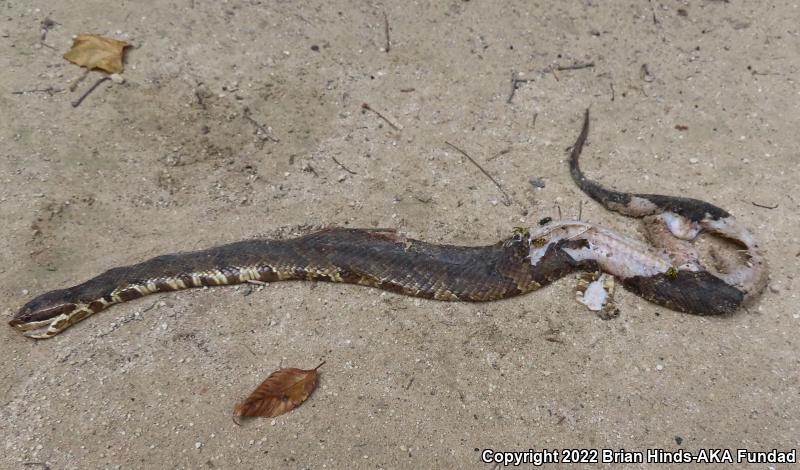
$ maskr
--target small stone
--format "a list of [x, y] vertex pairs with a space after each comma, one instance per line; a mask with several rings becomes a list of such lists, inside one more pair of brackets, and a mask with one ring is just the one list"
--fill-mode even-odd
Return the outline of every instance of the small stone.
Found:
[[195, 448], [198, 449], [200, 449], [202, 447], [202, 443], [200, 442], [196, 442], [195, 444]]
[[545, 182], [543, 178], [539, 177], [532, 177], [528, 180], [532, 186], [536, 188], [541, 189], [545, 188]]
[[110, 75], [110, 79], [115, 83], [118, 84], [122, 84], [125, 82], [125, 78], [123, 77], [119, 74], [115, 73]]
[[689, 161], [690, 164], [695, 164], [699, 163], [699, 159], [695, 158], [690, 158]]
[[339, 175], [337, 179], [338, 182], [342, 182], [346, 180], [347, 177], [346, 174], [343, 173]]
[[780, 288], [778, 285], [774, 284], [770, 284], [769, 286], [769, 290], [773, 293], [778, 293], [780, 292]]
[[656, 365], [656, 370], [658, 371], [662, 371], [664, 368], [664, 366], [660, 364]]
[[22, 293], [23, 296], [27, 296], [29, 294], [29, 290], [27, 289], [23, 289], [21, 293]]

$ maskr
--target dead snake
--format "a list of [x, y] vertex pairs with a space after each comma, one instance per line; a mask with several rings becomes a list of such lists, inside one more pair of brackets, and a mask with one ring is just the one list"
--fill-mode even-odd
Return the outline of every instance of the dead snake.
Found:
[[[578, 221], [548, 221], [528, 230], [522, 230], [494, 245], [474, 247], [432, 244], [403, 237], [391, 229], [353, 229], [331, 228], [289, 240], [248, 240], [194, 252], [163, 255], [129, 266], [114, 268], [76, 286], [44, 293], [23, 306], [9, 324], [32, 338], [49, 338], [108, 306], [156, 293], [193, 287], [226, 285], [251, 281], [314, 280], [360, 284], [411, 296], [452, 301], [493, 301], [533, 291], [575, 271], [602, 271], [617, 277], [627, 289], [652, 302], [679, 311], [701, 315], [732, 313], [755, 297], [765, 287], [767, 266], [755, 240], [727, 211], [706, 202], [688, 198], [612, 191], [584, 177], [578, 161], [588, 134], [589, 113], [587, 109], [580, 134], [570, 153], [570, 176], [582, 190], [606, 208], [633, 217], [642, 218], [650, 245], [590, 223]], [[733, 242], [739, 247], [740, 257], [717, 272], [702, 265], [698, 253], [690, 241], [704, 230]]]

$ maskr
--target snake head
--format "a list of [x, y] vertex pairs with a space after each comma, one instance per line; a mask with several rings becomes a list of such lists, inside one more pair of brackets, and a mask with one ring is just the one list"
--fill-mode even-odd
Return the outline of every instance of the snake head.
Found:
[[49, 338], [59, 333], [76, 322], [76, 318], [82, 310], [78, 304], [63, 300], [67, 290], [51, 291], [35, 298], [24, 305], [9, 322], [9, 325], [21, 332], [26, 336], [34, 338]]

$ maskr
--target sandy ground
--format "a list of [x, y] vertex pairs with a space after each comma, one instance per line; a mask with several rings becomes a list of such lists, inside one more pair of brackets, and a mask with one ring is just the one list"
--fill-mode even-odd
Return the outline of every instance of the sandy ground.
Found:
[[[479, 0], [413, 3], [336, 1], [300, 6], [293, 2], [188, 0], [125, 2], [113, 8], [100, 1], [58, 2], [10, 0], [0, 4], [0, 300], [5, 320], [35, 294], [79, 282], [109, 268], [166, 253], [261, 236], [287, 236], [312, 226], [395, 227], [412, 237], [457, 244], [490, 243], [545, 216], [575, 216], [583, 200], [583, 218], [636, 235], [636, 222], [606, 212], [571, 185], [564, 160], [587, 106], [594, 114], [584, 166], [589, 175], [620, 189], [699, 197], [729, 210], [761, 239], [771, 265], [771, 284], [755, 307], [728, 318], [698, 318], [660, 308], [626, 292], [618, 293], [621, 317], [605, 322], [574, 302], [573, 277], [520, 298], [488, 304], [461, 304], [419, 300], [354, 286], [296, 283], [197, 290], [158, 295], [112, 308], [48, 341], [27, 340], [8, 327], [0, 328], [1, 468], [482, 468], [479, 449], [579, 448], [788, 450], [800, 446], [798, 263], [798, 169], [800, 10], [796, 2], [649, 1], [491, 2]], [[311, 367], [326, 359], [317, 391], [306, 404], [286, 416], [233, 425], [231, 407], [279, 366]], [[60, 57], [81, 31], [111, 35], [131, 42], [122, 86], [106, 81], [76, 109], [69, 104], [101, 75], [95, 71], [72, 93], [64, 89], [81, 71]], [[507, 207], [498, 188], [444, 141], [464, 149], [500, 182], [512, 200]], [[509, 104], [512, 70], [525, 77]], [[589, 62], [593, 68], [551, 71], [555, 67]], [[391, 50], [385, 51], [384, 12], [390, 26]], [[42, 46], [40, 22], [54, 20]], [[360, 107], [366, 102], [400, 129]], [[529, 179], [542, 178], [546, 187], [537, 190]]]

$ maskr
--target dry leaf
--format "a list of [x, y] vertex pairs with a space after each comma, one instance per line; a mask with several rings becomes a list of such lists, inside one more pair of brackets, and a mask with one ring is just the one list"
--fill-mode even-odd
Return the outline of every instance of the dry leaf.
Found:
[[126, 42], [98, 35], [83, 34], [78, 36], [74, 39], [72, 48], [63, 56], [65, 59], [77, 65], [85, 67], [89, 70], [97, 68], [110, 73], [121, 73], [123, 69], [123, 50], [130, 45]]
[[275, 417], [291, 411], [307, 399], [316, 387], [317, 379], [317, 369], [326, 363], [324, 361], [312, 370], [305, 370], [293, 368], [285, 368], [274, 372], [252, 392], [248, 398], [234, 407], [234, 417]]

